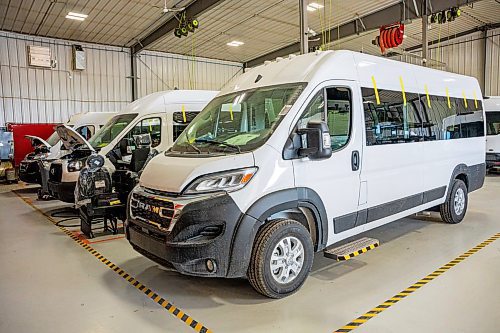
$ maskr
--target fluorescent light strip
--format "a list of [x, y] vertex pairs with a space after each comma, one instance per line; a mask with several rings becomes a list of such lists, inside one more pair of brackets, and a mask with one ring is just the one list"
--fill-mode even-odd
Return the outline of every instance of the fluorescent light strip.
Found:
[[229, 46], [240, 46], [244, 44], [243, 42], [237, 41], [233, 41], [226, 44]]
[[86, 19], [84, 18], [75, 16], [67, 15], [66, 14], [65, 18], [74, 20], [83, 21]]
[[324, 6], [320, 4], [316, 3], [312, 2], [314, 3], [310, 3], [307, 7], [307, 10], [310, 11], [315, 11], [319, 9], [324, 8]]
[[72, 16], [84, 18], [84, 19], [88, 17], [88, 15], [74, 12], [70, 12], [69, 11], [68, 16]]

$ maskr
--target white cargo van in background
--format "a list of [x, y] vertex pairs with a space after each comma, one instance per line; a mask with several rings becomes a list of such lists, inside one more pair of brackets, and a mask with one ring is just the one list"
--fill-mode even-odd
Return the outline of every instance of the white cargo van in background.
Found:
[[[466, 214], [469, 193], [482, 187], [485, 175], [485, 133], [482, 95], [477, 79], [350, 51], [328, 51], [288, 57], [251, 69], [231, 82], [194, 120], [168, 151], [153, 158], [146, 166], [130, 197], [128, 218], [125, 225], [126, 236], [134, 249], [161, 264], [170, 265], [181, 273], [198, 276], [235, 278], [246, 277], [258, 292], [273, 298], [285, 297], [299, 289], [309, 275], [315, 250], [339, 260], [355, 252], [345, 252], [348, 247], [331, 248], [335, 243], [414, 213], [438, 206], [444, 222], [460, 223]], [[377, 245], [369, 238], [350, 243], [351, 250], [362, 252]]]
[[486, 129], [487, 133], [486, 142], [486, 160], [487, 168], [490, 170], [494, 168], [500, 168], [500, 97], [488, 97], [484, 102], [486, 114]]
[[[44, 147], [42, 152], [28, 154], [20, 164], [19, 176], [22, 181], [29, 183], [37, 183], [43, 186], [39, 194], [40, 198], [41, 192], [47, 192], [43, 190], [47, 185], [47, 179], [46, 175], [51, 161], [55, 160], [68, 153], [61, 145], [61, 141], [55, 130], [54, 132], [46, 141], [36, 136], [26, 136], [31, 140], [33, 145], [40, 147], [42, 144]], [[66, 125], [73, 128], [83, 136], [89, 138], [113, 116], [116, 112], [86, 112], [72, 115]], [[39, 165], [42, 161], [43, 168]]]
[[125, 163], [129, 163], [132, 152], [134, 135], [149, 133], [151, 137], [152, 147], [160, 151], [166, 150], [182, 132], [187, 125], [218, 92], [214, 91], [188, 90], [174, 90], [170, 91], [160, 92], [151, 94], [131, 103], [122, 111], [110, 120], [88, 141], [79, 134], [67, 126], [61, 125], [56, 128], [63, 143], [72, 153], [67, 155], [62, 158], [51, 163], [49, 175], [49, 193], [63, 202], [74, 203], [74, 190], [81, 168], [85, 166], [86, 159], [92, 152], [96, 152], [104, 157], [106, 162], [105, 166], [112, 172], [115, 168], [106, 156], [113, 151]]

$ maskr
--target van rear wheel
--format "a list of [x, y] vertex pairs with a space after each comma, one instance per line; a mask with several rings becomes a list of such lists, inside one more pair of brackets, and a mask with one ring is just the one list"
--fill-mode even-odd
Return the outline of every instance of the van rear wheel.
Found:
[[247, 275], [250, 282], [254, 289], [265, 296], [273, 298], [282, 298], [290, 295], [297, 291], [304, 283], [312, 266], [314, 251], [311, 237], [307, 229], [297, 221], [288, 219], [278, 219], [269, 222], [258, 232], [252, 251], [252, 255]]
[[445, 202], [439, 206], [440, 212], [441, 217], [444, 222], [452, 224], [456, 224], [461, 222], [465, 216], [467, 208], [468, 202], [468, 193], [467, 188], [464, 182], [459, 179], [455, 179], [452, 185], [451, 191], [449, 196]]

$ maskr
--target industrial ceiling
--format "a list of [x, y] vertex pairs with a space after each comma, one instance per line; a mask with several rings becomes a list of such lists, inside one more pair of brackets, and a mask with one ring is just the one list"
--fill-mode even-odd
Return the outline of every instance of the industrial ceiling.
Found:
[[[246, 62], [298, 42], [299, 38], [298, 0], [220, 0], [167, 0], [166, 4], [168, 8], [188, 7], [196, 3], [210, 2], [214, 4], [196, 16], [200, 22], [200, 29], [186, 37], [176, 38], [172, 31], [162, 34], [160, 38], [147, 45], [145, 49], [242, 62]], [[107, 1], [93, 0], [27, 0], [23, 1], [7, 0], [0, 0], [0, 29], [33, 35], [128, 47], [139, 44], [143, 38], [147, 36], [170, 20], [175, 20], [172, 13], [164, 13], [165, 0], [111, 0]], [[324, 7], [308, 12], [309, 25], [312, 30], [318, 33], [379, 11], [402, 2], [398, 0], [359, 0], [355, 1], [329, 0], [310, 0]], [[432, 26], [429, 35], [429, 41], [500, 23], [500, 3], [496, 0], [481, 0], [470, 6], [464, 6], [462, 16], [456, 21], [439, 26]], [[337, 36], [329, 35], [330, 48], [344, 48], [378, 54], [378, 49], [370, 43], [377, 31], [364, 32], [359, 34], [338, 40]], [[415, 47], [421, 44], [421, 20], [415, 20], [407, 26], [404, 48]], [[64, 18], [68, 12], [79, 12], [89, 16], [83, 21], [75, 21]], [[405, 0], [407, 12], [414, 10], [413, 1]], [[235, 40], [245, 43], [237, 47], [226, 45]], [[387, 17], [387, 23], [398, 21], [401, 17]]]

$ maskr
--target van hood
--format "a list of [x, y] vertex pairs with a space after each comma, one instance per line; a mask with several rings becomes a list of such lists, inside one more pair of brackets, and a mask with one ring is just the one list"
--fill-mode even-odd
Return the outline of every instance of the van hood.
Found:
[[199, 158], [195, 156], [183, 157], [178, 157], [166, 156], [162, 153], [151, 160], [146, 166], [140, 178], [140, 185], [150, 189], [174, 193], [180, 193], [189, 184], [195, 179], [203, 175], [254, 166], [255, 164], [254, 157], [252, 153]]
[[42, 145], [49, 149], [51, 148], [51, 146], [48, 142], [41, 138], [36, 136], [29, 135], [25, 135], [25, 139], [26, 138], [30, 140], [33, 147], [37, 146]]
[[92, 151], [94, 151], [93, 147], [83, 138], [80, 134], [70, 127], [66, 125], [60, 125], [56, 127], [57, 133], [61, 140], [63, 147], [67, 150], [73, 150], [81, 146], [86, 147]]

